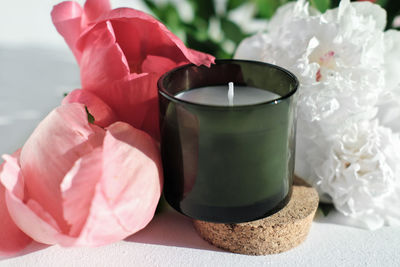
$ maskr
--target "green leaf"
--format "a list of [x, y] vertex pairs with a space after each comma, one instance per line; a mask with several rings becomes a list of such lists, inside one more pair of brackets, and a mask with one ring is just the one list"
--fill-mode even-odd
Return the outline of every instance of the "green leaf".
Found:
[[207, 21], [216, 14], [213, 0], [203, 0], [199, 1], [193, 0], [191, 2], [193, 7], [194, 7], [195, 16], [207, 20]]
[[388, 0], [377, 0], [376, 3], [377, 4], [378, 4], [383, 7], [387, 4]]
[[222, 30], [227, 38], [233, 41], [237, 44], [238, 43], [246, 37], [246, 35], [242, 33], [240, 27], [231, 21], [225, 18], [222, 18], [221, 21], [221, 26]]
[[200, 40], [193, 35], [187, 35], [187, 43], [189, 47], [196, 50], [201, 51], [205, 53], [208, 53], [212, 55], [217, 55], [217, 51], [223, 50], [222, 49], [219, 44], [216, 43], [211, 40], [207, 39], [208, 40]]
[[331, 0], [331, 8], [334, 8], [339, 6], [340, 0]]
[[169, 4], [167, 5], [166, 5], [164, 13], [164, 19], [165, 21], [171, 29], [179, 29], [181, 24], [180, 18], [178, 13], [176, 9], [173, 5]]
[[208, 30], [208, 21], [206, 21], [200, 18], [196, 17], [193, 22], [193, 25], [186, 27], [187, 31], [186, 33], [197, 39], [199, 41], [205, 41], [209, 39]]
[[[263, 18], [271, 18], [279, 6], [283, 4], [280, 0], [251, 0], [256, 4], [259, 15]], [[288, 1], [283, 1], [286, 2]]]
[[318, 208], [322, 213], [325, 216], [327, 216], [331, 211], [335, 209], [334, 205], [333, 204], [323, 203], [320, 202]]
[[331, 7], [331, 0], [310, 0], [311, 5], [317, 9], [321, 12], [323, 13], [324, 12]]
[[66, 97], [69, 93], [70, 92], [65, 92], [64, 94], [63, 92], [63, 97]]
[[238, 7], [244, 3], [244, 1], [242, 0], [229, 0], [227, 4], [227, 9], [230, 10], [234, 9]]
[[157, 8], [153, 1], [149, 0], [143, 0], [143, 1], [147, 6], [148, 7], [152, 10], [154, 9], [158, 9]]
[[94, 116], [90, 113], [86, 105], [85, 104], [85, 108], [87, 115], [88, 121], [90, 124], [94, 124], [95, 120]]
[[216, 51], [214, 55], [215, 55], [217, 59], [232, 59], [232, 57], [233, 55], [226, 52], [222, 49], [218, 49], [218, 51]]

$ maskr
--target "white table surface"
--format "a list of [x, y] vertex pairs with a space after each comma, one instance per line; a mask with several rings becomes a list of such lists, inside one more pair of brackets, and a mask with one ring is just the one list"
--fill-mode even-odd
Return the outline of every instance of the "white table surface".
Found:
[[[171, 210], [167, 211], [156, 216], [150, 224], [143, 230], [122, 241], [106, 246], [95, 248], [62, 248], [58, 246], [45, 246], [35, 242], [17, 256], [10, 258], [0, 258], [0, 266], [265, 266], [400, 266], [400, 227], [386, 227], [373, 232], [335, 223], [342, 219], [338, 214], [332, 213], [327, 217], [319, 217], [314, 220], [309, 236], [303, 244], [285, 253], [266, 256], [251, 256], [232, 254], [213, 247], [199, 237], [196, 233], [189, 219]], [[79, 87], [79, 72], [71, 53], [66, 49], [46, 49], [39, 46], [23, 46], [15, 48], [0, 45], [0, 153], [11, 153], [22, 145], [36, 125], [49, 111], [60, 103], [64, 93]]]

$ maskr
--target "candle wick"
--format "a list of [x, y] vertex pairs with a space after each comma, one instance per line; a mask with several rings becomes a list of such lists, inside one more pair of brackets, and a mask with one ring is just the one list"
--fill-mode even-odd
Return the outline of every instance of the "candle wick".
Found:
[[228, 90], [228, 96], [229, 106], [233, 106], [234, 90], [234, 84], [233, 82], [229, 82], [228, 85], [229, 89]]

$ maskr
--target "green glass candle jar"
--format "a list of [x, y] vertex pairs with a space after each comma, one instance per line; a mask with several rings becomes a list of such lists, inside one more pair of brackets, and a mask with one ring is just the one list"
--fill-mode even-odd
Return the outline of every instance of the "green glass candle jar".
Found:
[[[164, 186], [164, 194], [168, 203], [179, 212], [195, 219], [213, 222], [228, 223], [236, 223], [256, 220], [273, 214], [286, 205], [290, 198], [293, 178], [295, 150], [295, 93], [298, 87], [298, 81], [294, 75], [280, 67], [260, 62], [240, 60], [216, 60], [216, 63], [209, 68], [203, 66], [187, 65], [179, 67], [163, 75], [158, 82], [160, 114], [161, 150], [165, 181]], [[236, 88], [232, 93], [227, 86], [232, 82]]]

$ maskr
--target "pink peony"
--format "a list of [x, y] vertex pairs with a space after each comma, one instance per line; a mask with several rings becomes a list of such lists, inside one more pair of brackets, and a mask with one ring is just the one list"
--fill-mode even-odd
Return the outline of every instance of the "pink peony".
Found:
[[[6, 191], [5, 187], [0, 183], [0, 237], [0, 256], [6, 256], [14, 254], [22, 249], [30, 243], [32, 239], [19, 229], [15, 224], [10, 215], [8, 211], [5, 197]], [[4, 168], [4, 163], [0, 165], [0, 173], [2, 173]], [[19, 150], [12, 155], [14, 156], [18, 156], [20, 152]]]
[[[163, 73], [177, 66], [188, 63], [210, 65], [215, 60], [212, 56], [186, 48], [182, 41], [168, 30], [164, 25], [149, 15], [134, 9], [122, 8], [111, 10], [109, 0], [87, 0], [83, 8], [75, 2], [64, 2], [54, 7], [52, 14], [53, 22], [58, 31], [64, 38], [77, 59], [80, 67], [82, 90], [90, 92], [109, 106], [114, 116], [105, 120], [108, 124], [117, 120], [126, 122], [138, 129], [142, 129], [155, 138], [159, 140], [158, 103], [156, 82]], [[76, 93], [73, 98], [68, 97], [64, 102], [78, 102], [87, 105], [89, 110], [97, 118], [93, 102], [87, 93]], [[99, 125], [106, 126], [101, 121]]]
[[[75, 103], [62, 105], [51, 112], [38, 126], [22, 148], [13, 155], [5, 155], [0, 176], [0, 213], [1, 217], [0, 252], [11, 253], [20, 250], [30, 242], [31, 238], [45, 244], [59, 244], [63, 246], [96, 246], [118, 241], [138, 231], [147, 225], [153, 216], [161, 193], [162, 181], [161, 163], [158, 146], [148, 134], [123, 122], [116, 122], [104, 129], [88, 122], [88, 116], [83, 105]], [[103, 109], [98, 105], [98, 110]], [[103, 110], [108, 109], [104, 105]]]

